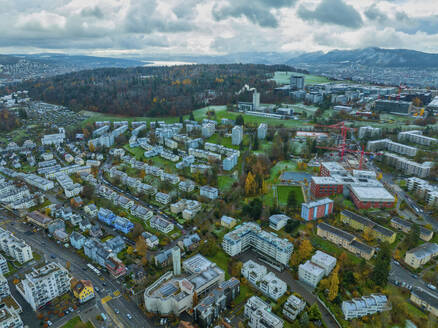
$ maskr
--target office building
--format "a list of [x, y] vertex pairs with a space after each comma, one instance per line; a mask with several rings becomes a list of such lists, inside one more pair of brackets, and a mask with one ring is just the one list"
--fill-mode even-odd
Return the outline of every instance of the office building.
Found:
[[36, 311], [43, 306], [57, 297], [69, 292], [70, 288], [70, 280], [71, 278], [68, 271], [58, 263], [51, 262], [39, 268], [33, 268], [32, 272], [25, 274], [25, 279], [24, 279], [16, 285], [17, 290], [30, 305], [34, 311]]
[[345, 320], [349, 320], [375, 314], [376, 313], [390, 310], [391, 308], [390, 304], [386, 295], [382, 294], [372, 294], [369, 296], [363, 296], [360, 298], [356, 298], [349, 301], [343, 301], [341, 306], [344, 316]]
[[438, 244], [434, 243], [425, 243], [413, 249], [407, 251], [405, 255], [405, 260], [404, 258], [405, 263], [412, 267], [412, 268], [417, 269], [427, 263], [432, 259], [438, 255]]
[[225, 252], [230, 256], [234, 256], [239, 254], [250, 248], [251, 248], [260, 253], [271, 258], [284, 265], [287, 265], [293, 250], [293, 244], [286, 239], [280, 239], [277, 235], [262, 230], [257, 224], [250, 222], [246, 222], [241, 225], [237, 226], [234, 230], [226, 234], [223, 239], [222, 246]]
[[263, 300], [256, 296], [251, 296], [247, 301], [244, 307], [244, 313], [245, 317], [249, 320], [248, 324], [250, 328], [283, 328], [284, 322], [283, 320], [272, 313], [272, 309], [270, 305], [264, 302]]
[[243, 139], [243, 127], [238, 125], [236, 125], [232, 130], [232, 144], [235, 145], [240, 145]]
[[333, 213], [334, 205], [334, 201], [328, 198], [324, 198], [319, 200], [306, 203], [302, 203], [301, 210], [301, 216], [304, 220], [308, 221], [315, 220], [325, 217]]

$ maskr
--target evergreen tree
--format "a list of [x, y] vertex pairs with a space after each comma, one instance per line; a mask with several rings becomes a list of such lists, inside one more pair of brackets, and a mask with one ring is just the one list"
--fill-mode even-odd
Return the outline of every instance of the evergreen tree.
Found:
[[238, 115], [235, 122], [236, 125], [243, 126], [244, 124], [244, 119], [242, 115]]
[[381, 246], [381, 248], [377, 255], [374, 268], [370, 276], [371, 280], [377, 285], [382, 287], [386, 286], [390, 270], [391, 252], [389, 244], [385, 242]]

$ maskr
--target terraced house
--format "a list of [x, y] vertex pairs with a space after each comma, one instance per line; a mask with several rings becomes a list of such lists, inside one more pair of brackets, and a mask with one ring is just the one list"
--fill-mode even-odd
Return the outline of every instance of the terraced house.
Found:
[[382, 226], [367, 218], [347, 210], [343, 210], [340, 214], [341, 221], [346, 224], [357, 230], [364, 231], [368, 230], [372, 235], [376, 239], [382, 242], [387, 242], [391, 244], [396, 240], [396, 233], [393, 231]]

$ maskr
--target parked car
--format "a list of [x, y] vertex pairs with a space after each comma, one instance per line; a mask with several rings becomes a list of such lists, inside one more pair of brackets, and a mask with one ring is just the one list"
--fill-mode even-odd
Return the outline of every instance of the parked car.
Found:
[[132, 318], [131, 314], [129, 313], [126, 314], [126, 315], [129, 320], [133, 319]]

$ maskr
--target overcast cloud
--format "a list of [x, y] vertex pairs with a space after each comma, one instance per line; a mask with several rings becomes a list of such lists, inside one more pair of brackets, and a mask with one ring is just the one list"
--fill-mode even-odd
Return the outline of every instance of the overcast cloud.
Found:
[[0, 0], [2, 8], [0, 15], [0, 53], [59, 52], [114, 56], [118, 55], [179, 54], [219, 54], [250, 51], [261, 52], [328, 51], [334, 49], [348, 49], [375, 46], [393, 48], [406, 48], [430, 52], [438, 52], [438, 7], [431, 0], [390, 0], [386, 1], [368, 0], [244, 0], [19, 0], [11, 1]]

